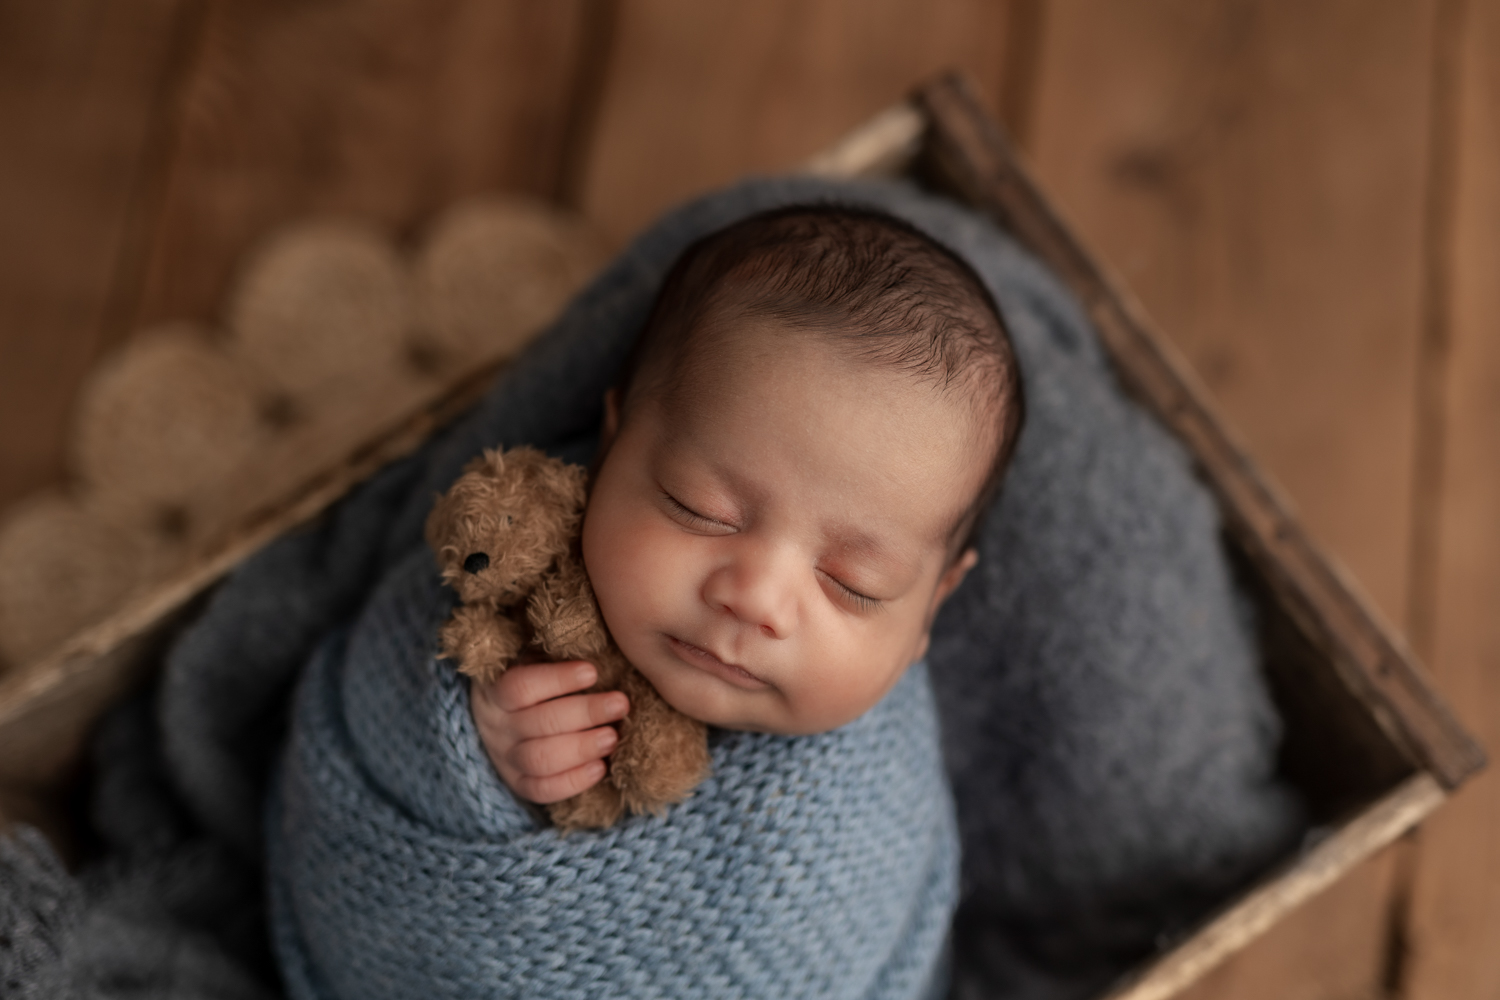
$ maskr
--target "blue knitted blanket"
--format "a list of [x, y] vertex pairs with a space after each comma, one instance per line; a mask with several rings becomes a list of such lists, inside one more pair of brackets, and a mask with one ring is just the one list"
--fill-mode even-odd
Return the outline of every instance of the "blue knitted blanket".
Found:
[[294, 998], [656, 997], [905, 998], [924, 996], [933, 983], [957, 892], [957, 838], [925, 669], [912, 670], [876, 709], [837, 732], [798, 738], [716, 731], [712, 739], [714, 775], [664, 817], [631, 816], [610, 829], [561, 835], [525, 810], [494, 776], [470, 720], [466, 679], [434, 655], [434, 635], [452, 608], [426, 552], [419, 552], [392, 572], [349, 634], [325, 643], [300, 682], [278, 796], [269, 816], [273, 930], [284, 976]]
[[[1304, 824], [1294, 796], [1275, 774], [1280, 727], [1258, 670], [1254, 609], [1235, 586], [1214, 503], [1180, 446], [1121, 392], [1084, 314], [1052, 275], [982, 217], [906, 186], [784, 179], [749, 182], [677, 209], [630, 246], [503, 376], [475, 411], [408, 459], [385, 470], [310, 529], [277, 542], [236, 570], [173, 650], [154, 706], [136, 702], [112, 718], [100, 745], [93, 814], [112, 861], [78, 888], [28, 842], [0, 842], [0, 940], [0, 984], [18, 996], [52, 996], [51, 982], [103, 997], [121, 982], [176, 996], [264, 996], [274, 988], [257, 941], [258, 877], [268, 874], [283, 984], [300, 996], [835, 995], [905, 998], [941, 986], [943, 932], [954, 903], [950, 782], [963, 856], [952, 939], [952, 997], [1087, 997], [1295, 846]], [[871, 205], [904, 217], [970, 261], [993, 294], [1013, 335], [1028, 394], [1028, 421], [1006, 484], [980, 538], [981, 562], [939, 614], [929, 655], [875, 710], [836, 733], [793, 739], [720, 732], [712, 737], [715, 777], [665, 818], [635, 818], [613, 830], [559, 839], [502, 789], [478, 750], [460, 681], [431, 655], [434, 629], [448, 611], [420, 535], [433, 499], [483, 447], [532, 444], [573, 461], [588, 461], [603, 399], [672, 260], [691, 240], [756, 210], [821, 199]]]

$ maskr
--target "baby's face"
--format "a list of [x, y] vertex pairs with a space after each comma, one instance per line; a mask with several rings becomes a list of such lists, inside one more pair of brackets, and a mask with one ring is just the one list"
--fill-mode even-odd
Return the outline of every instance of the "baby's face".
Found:
[[986, 447], [959, 404], [908, 377], [844, 360], [813, 338], [764, 329], [728, 334], [694, 392], [634, 402], [622, 418], [611, 399], [604, 434], [605, 453], [585, 514], [582, 551], [603, 615], [621, 649], [671, 705], [690, 717], [725, 728], [796, 734], [826, 731], [847, 723], [871, 708], [925, 651], [933, 615], [975, 560], [971, 551], [951, 559], [950, 533], [987, 472]]

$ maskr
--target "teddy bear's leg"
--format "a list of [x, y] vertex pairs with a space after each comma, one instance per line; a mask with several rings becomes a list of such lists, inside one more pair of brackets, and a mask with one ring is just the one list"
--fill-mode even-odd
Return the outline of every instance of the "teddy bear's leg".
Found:
[[622, 814], [624, 806], [620, 792], [607, 778], [576, 796], [548, 806], [548, 814], [553, 824], [564, 832], [577, 829], [599, 829], [611, 826]]
[[708, 774], [710, 769], [706, 726], [681, 714], [665, 702], [650, 683], [634, 669], [628, 669], [620, 686], [630, 698], [630, 712], [621, 725], [621, 741], [611, 758], [611, 780], [619, 788], [624, 805], [635, 813], [648, 812], [660, 813], [667, 805], [683, 800]]
[[441, 655], [458, 661], [460, 672], [487, 683], [505, 670], [515, 660], [526, 638], [519, 624], [496, 611], [479, 606], [465, 606], [457, 609], [440, 632]]

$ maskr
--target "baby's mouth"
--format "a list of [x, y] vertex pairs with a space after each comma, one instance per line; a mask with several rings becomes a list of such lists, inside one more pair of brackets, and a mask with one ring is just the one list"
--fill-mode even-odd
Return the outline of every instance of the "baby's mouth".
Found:
[[737, 686], [750, 690], [758, 690], [770, 687], [767, 683], [741, 667], [724, 661], [710, 651], [679, 639], [674, 636], [667, 635], [668, 644], [675, 654], [690, 665], [715, 675]]

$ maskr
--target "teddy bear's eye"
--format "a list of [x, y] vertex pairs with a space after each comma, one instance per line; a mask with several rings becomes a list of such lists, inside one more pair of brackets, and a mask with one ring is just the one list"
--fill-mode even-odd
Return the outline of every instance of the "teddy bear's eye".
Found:
[[476, 574], [489, 567], [490, 561], [488, 555], [483, 552], [474, 552], [467, 556], [463, 563], [463, 567], [465, 571], [471, 574]]

